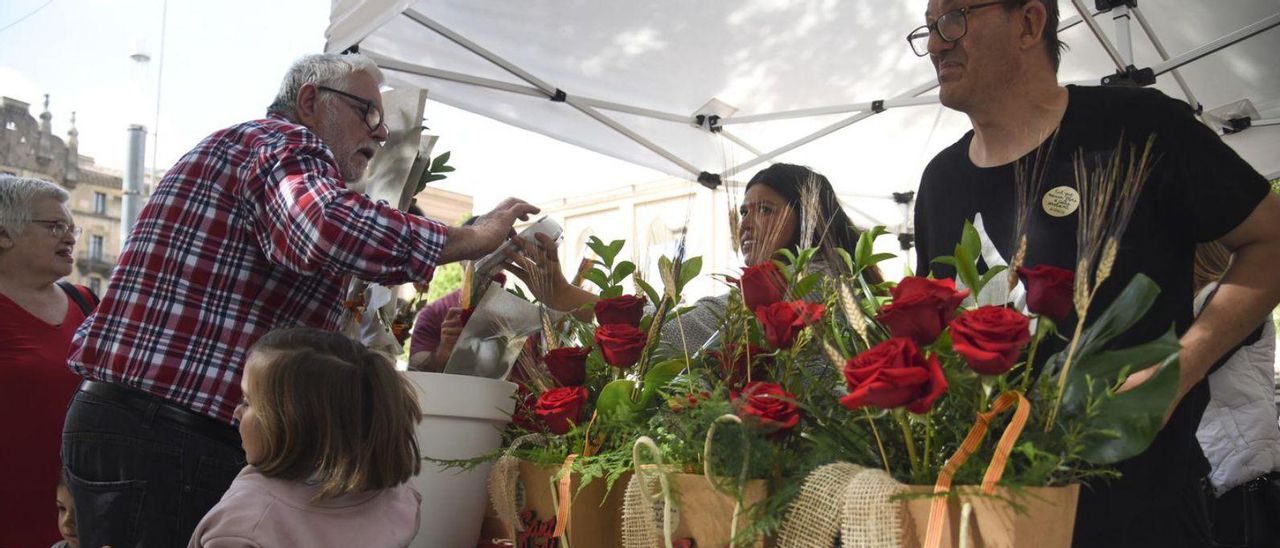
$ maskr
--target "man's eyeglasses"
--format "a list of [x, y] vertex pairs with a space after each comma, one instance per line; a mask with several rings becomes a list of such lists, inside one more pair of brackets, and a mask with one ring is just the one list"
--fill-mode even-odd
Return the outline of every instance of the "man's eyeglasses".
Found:
[[317, 86], [317, 89], [337, 94], [357, 102], [362, 106], [364, 120], [370, 131], [375, 133], [383, 124], [383, 116], [381, 112], [373, 101], [344, 91], [325, 86]]
[[52, 233], [54, 237], [60, 239], [70, 234], [75, 238], [79, 238], [83, 231], [83, 227], [77, 226], [73, 224], [69, 224], [60, 220], [32, 220], [30, 222], [42, 225]]
[[914, 53], [918, 56], [923, 57], [929, 54], [928, 43], [931, 32], [936, 32], [941, 39], [947, 42], [954, 42], [967, 35], [967, 15], [973, 11], [985, 7], [1014, 3], [1008, 0], [975, 4], [950, 11], [941, 15], [932, 23], [918, 27], [908, 34], [907, 39]]

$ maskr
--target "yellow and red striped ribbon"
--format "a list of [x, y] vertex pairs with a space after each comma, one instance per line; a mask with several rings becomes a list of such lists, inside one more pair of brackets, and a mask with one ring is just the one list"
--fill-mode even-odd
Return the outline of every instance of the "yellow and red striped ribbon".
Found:
[[1000, 395], [992, 405], [990, 410], [978, 414], [976, 422], [970, 430], [962, 444], [944, 466], [935, 484], [924, 546], [928, 548], [937, 548], [941, 546], [942, 527], [946, 514], [946, 495], [950, 490], [955, 472], [978, 448], [986, 434], [992, 419], [1016, 404], [1015, 414], [1003, 433], [984, 476], [981, 489], [983, 494], [991, 495], [1004, 472], [1008, 458], [1029, 417], [1031, 405], [1019, 391], [1009, 391]]

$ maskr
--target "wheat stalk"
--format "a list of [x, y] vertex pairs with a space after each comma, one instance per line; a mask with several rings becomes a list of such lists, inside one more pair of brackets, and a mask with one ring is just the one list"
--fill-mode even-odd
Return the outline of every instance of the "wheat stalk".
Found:
[[1012, 292], [1019, 282], [1019, 278], [1017, 273], [1018, 269], [1022, 267], [1026, 257], [1028, 241], [1027, 235], [1024, 232], [1019, 239], [1019, 244], [1012, 261], [1009, 266], [1007, 273], [1007, 288], [1009, 292]]
[[864, 312], [858, 303], [850, 285], [847, 281], [843, 280], [838, 282], [839, 300], [842, 309], [851, 326], [858, 335], [863, 341], [864, 345], [869, 345], [868, 332], [868, 320]]
[[1066, 383], [1083, 332], [1088, 311], [1101, 286], [1113, 273], [1123, 235], [1131, 219], [1144, 185], [1156, 160], [1152, 155], [1156, 134], [1149, 135], [1140, 153], [1136, 146], [1127, 146], [1122, 132], [1117, 145], [1106, 162], [1093, 169], [1086, 165], [1082, 150], [1074, 155], [1073, 162], [1080, 200], [1078, 215], [1077, 244], [1077, 264], [1073, 296], [1077, 319], [1077, 323], [1066, 358], [1059, 373], [1054, 404], [1046, 421], [1045, 432], [1051, 430], [1057, 417]]

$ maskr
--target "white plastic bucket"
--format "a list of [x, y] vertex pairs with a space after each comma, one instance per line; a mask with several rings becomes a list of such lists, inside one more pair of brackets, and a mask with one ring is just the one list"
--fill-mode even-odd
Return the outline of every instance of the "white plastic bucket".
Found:
[[[417, 389], [424, 418], [416, 430], [418, 443], [424, 456], [441, 459], [466, 459], [492, 452], [501, 445], [500, 430], [509, 422], [514, 406], [512, 395], [517, 387], [515, 383], [479, 377], [420, 372], [404, 372]], [[463, 472], [456, 468], [447, 470], [434, 463], [424, 461], [421, 473], [411, 481], [423, 498], [420, 510], [420, 528], [411, 548], [475, 548], [488, 501], [487, 480], [491, 465], [485, 464]]]

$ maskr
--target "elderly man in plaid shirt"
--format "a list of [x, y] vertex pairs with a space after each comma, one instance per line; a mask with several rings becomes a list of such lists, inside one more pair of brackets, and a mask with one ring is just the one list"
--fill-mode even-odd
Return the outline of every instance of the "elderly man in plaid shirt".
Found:
[[183, 157], [158, 184], [128, 240], [99, 309], [77, 332], [69, 367], [86, 378], [71, 404], [63, 435], [63, 460], [77, 509], [80, 539], [85, 546], [182, 546], [202, 516], [217, 502], [245, 462], [232, 414], [241, 399], [240, 380], [248, 349], [264, 333], [281, 326], [338, 327], [345, 283], [351, 276], [385, 285], [429, 281], [436, 265], [486, 255], [504, 241], [514, 221], [539, 211], [525, 202], [509, 198], [469, 227], [452, 227], [404, 213], [349, 190], [344, 182], [358, 180], [386, 137], [379, 88], [384, 79], [374, 63], [359, 55], [312, 55], [292, 65], [266, 117], [215, 132]]

